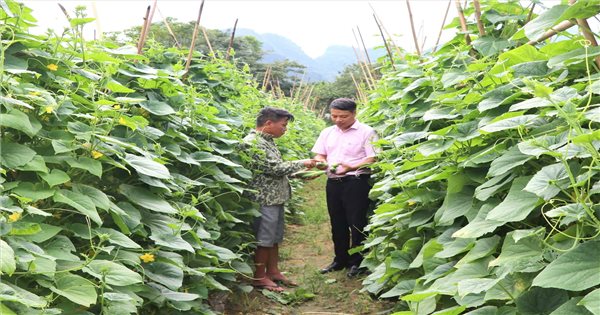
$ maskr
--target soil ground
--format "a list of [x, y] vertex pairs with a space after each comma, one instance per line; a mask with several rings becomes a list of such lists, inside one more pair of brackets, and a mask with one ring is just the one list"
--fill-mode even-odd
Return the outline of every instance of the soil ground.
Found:
[[227, 298], [225, 315], [248, 314], [305, 314], [309, 315], [342, 314], [391, 314], [394, 303], [374, 299], [368, 293], [360, 292], [362, 278], [348, 278], [345, 271], [338, 271], [323, 275], [318, 270], [330, 263], [332, 259], [333, 247], [330, 237], [330, 228], [324, 193], [325, 178], [320, 178], [309, 182], [298, 192], [305, 200], [303, 207], [302, 224], [288, 224], [284, 241], [280, 249], [280, 268], [290, 278], [300, 285], [296, 288], [288, 288], [284, 294], [276, 294], [262, 290], [253, 290], [249, 293], [241, 292], [235, 292]]

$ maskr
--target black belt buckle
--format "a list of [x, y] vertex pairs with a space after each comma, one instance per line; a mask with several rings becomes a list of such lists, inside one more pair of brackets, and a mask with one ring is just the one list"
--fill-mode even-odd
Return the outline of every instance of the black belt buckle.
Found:
[[337, 182], [344, 182], [354, 180], [356, 180], [369, 177], [369, 174], [358, 174], [354, 175], [349, 175], [341, 177], [330, 178], [328, 179]]

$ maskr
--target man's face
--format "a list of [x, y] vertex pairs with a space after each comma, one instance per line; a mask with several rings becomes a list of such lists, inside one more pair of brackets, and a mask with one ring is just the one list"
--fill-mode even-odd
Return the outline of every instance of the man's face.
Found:
[[269, 120], [265, 123], [265, 127], [263, 131], [268, 133], [274, 137], [274, 138], [278, 138], [284, 135], [287, 129], [288, 121], [287, 117], [278, 121], [273, 121]]
[[355, 121], [355, 119], [356, 113], [351, 111], [332, 108], [331, 110], [330, 108], [331, 119], [334, 124], [339, 128], [343, 130], [347, 129], [353, 125]]

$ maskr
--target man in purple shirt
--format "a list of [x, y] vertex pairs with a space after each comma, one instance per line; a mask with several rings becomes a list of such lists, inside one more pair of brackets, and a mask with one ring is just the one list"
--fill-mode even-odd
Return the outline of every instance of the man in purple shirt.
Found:
[[352, 277], [365, 272], [364, 268], [359, 268], [363, 258], [361, 253], [348, 254], [350, 249], [361, 245], [365, 238], [364, 229], [368, 222], [367, 213], [370, 202], [368, 195], [371, 187], [369, 183], [370, 170], [367, 166], [375, 161], [376, 153], [372, 143], [378, 138], [374, 129], [356, 120], [356, 104], [353, 100], [345, 98], [337, 98], [330, 105], [330, 114], [334, 125], [323, 130], [312, 149], [316, 155], [314, 159], [320, 161], [326, 161], [329, 166], [326, 188], [326, 196], [331, 225], [332, 237], [334, 245], [335, 258], [331, 264], [320, 271], [324, 273], [349, 268], [347, 275]]

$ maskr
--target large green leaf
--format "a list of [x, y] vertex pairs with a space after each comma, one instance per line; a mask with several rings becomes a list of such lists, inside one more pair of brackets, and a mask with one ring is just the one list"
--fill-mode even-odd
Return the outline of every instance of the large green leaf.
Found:
[[175, 112], [171, 106], [170, 106], [166, 103], [159, 101], [152, 100], [148, 101], [140, 102], [140, 106], [145, 109], [152, 114], [161, 116], [168, 115], [175, 113]]
[[563, 163], [555, 163], [557, 164], [548, 165], [544, 167], [534, 175], [523, 190], [533, 193], [545, 200], [549, 200], [558, 194], [561, 190], [566, 188], [569, 183], [569, 175], [568, 171]]
[[562, 304], [568, 301], [569, 297], [568, 293], [564, 290], [540, 288], [536, 288], [534, 287], [522, 294], [515, 302], [519, 312], [519, 314], [526, 315], [549, 315]]
[[0, 275], [5, 274], [11, 275], [16, 269], [16, 263], [13, 249], [4, 241], [0, 239]]
[[47, 306], [47, 301], [41, 297], [8, 282], [2, 281], [0, 284], [0, 301], [7, 301], [19, 303], [30, 307], [34, 307], [39, 308]]
[[179, 289], [182, 285], [183, 281], [183, 270], [179, 267], [172, 264], [165, 263], [161, 262], [154, 262], [144, 266], [145, 275], [149, 278], [159, 283], [164, 285], [170, 289], [175, 290]]
[[3, 165], [10, 169], [25, 165], [33, 159], [36, 154], [36, 152], [28, 147], [23, 145], [12, 142], [4, 139], [0, 142], [0, 165]]
[[549, 29], [557, 23], [560, 22], [559, 19], [569, 6], [565, 5], [558, 5], [552, 7], [548, 10], [543, 12], [537, 17], [528, 23], [524, 27], [525, 35], [531, 40], [537, 39]]
[[542, 268], [540, 264], [542, 260], [543, 248], [541, 240], [536, 236], [527, 237], [517, 241], [514, 239], [515, 231], [508, 233], [504, 240], [504, 243], [500, 255], [495, 259], [489, 263], [489, 266], [500, 266], [505, 270], [513, 272], [514, 271], [526, 272], [531, 271], [536, 271]]
[[177, 213], [177, 210], [172, 207], [166, 200], [151, 192], [143, 188], [124, 184], [119, 186], [119, 191], [132, 202], [145, 208], [153, 211], [172, 214]]
[[578, 304], [579, 305], [583, 305], [584, 307], [595, 315], [600, 315], [600, 289], [597, 289], [587, 294]]
[[61, 189], [55, 193], [54, 197], [54, 201], [57, 202], [67, 204], [79, 211], [81, 213], [89, 217], [93, 221], [97, 223], [98, 225], [102, 225], [102, 220], [99, 216], [97, 212], [95, 204], [92, 199], [80, 193], [72, 191]]
[[492, 161], [487, 176], [498, 176], [504, 174], [509, 171], [516, 167], [524, 164], [533, 158], [532, 156], [521, 153], [517, 145], [507, 150], [499, 157]]
[[41, 124], [34, 118], [30, 118], [29, 116], [22, 112], [16, 109], [12, 109], [6, 113], [0, 113], [0, 126], [12, 128], [21, 131], [31, 137], [37, 134], [41, 128]]
[[43, 182], [39, 182], [35, 184], [29, 182], [20, 182], [16, 188], [12, 190], [12, 192], [19, 195], [30, 199], [34, 202], [51, 197], [55, 194], [56, 190], [48, 188]]
[[570, 251], [563, 254], [551, 263], [540, 273], [536, 277], [533, 281], [533, 285], [546, 288], [556, 288], [573, 291], [579, 291], [594, 287], [600, 284], [600, 263], [600, 241], [589, 241], [582, 244]]
[[105, 260], [92, 260], [83, 270], [83, 271], [102, 281], [106, 281], [107, 285], [126, 286], [142, 282], [142, 278], [139, 274], [116, 262]]
[[55, 281], [55, 286], [51, 286], [50, 290], [70, 300], [75, 303], [88, 307], [96, 302], [97, 294], [93, 283], [83, 277], [71, 274], [58, 277]]
[[[553, 311], [550, 315], [594, 315], [583, 306], [577, 304], [583, 299], [580, 297], [574, 297]], [[600, 307], [600, 303], [598, 306]]]
[[97, 208], [107, 210], [111, 207], [111, 203], [107, 195], [103, 192], [95, 187], [82, 184], [73, 184], [73, 191], [80, 193], [87, 196], [93, 201]]
[[124, 160], [138, 172], [138, 173], [152, 177], [163, 179], [169, 179], [171, 176], [168, 169], [163, 165], [157, 162], [142, 156], [138, 156], [129, 154], [126, 154]]
[[532, 193], [524, 191], [525, 186], [529, 181], [531, 177], [520, 177], [515, 179], [506, 197], [500, 204], [490, 211], [486, 218], [488, 220], [507, 222], [517, 222], [526, 218], [540, 203], [539, 197]]
[[40, 174], [40, 176], [43, 180], [47, 182], [50, 187], [53, 187], [57, 185], [63, 184], [70, 181], [71, 179], [68, 174], [61, 170], [57, 169], [53, 169], [49, 172], [51, 173], [43, 174], [45, 173]]
[[513, 45], [508, 40], [486, 36], [477, 38], [473, 43], [472, 41], [473, 48], [474, 48], [483, 55], [486, 56], [496, 55], [499, 52]]
[[66, 159], [66, 161], [71, 167], [85, 170], [94, 175], [100, 178], [102, 175], [102, 164], [100, 161], [87, 157], [81, 156], [77, 159], [71, 158]]

